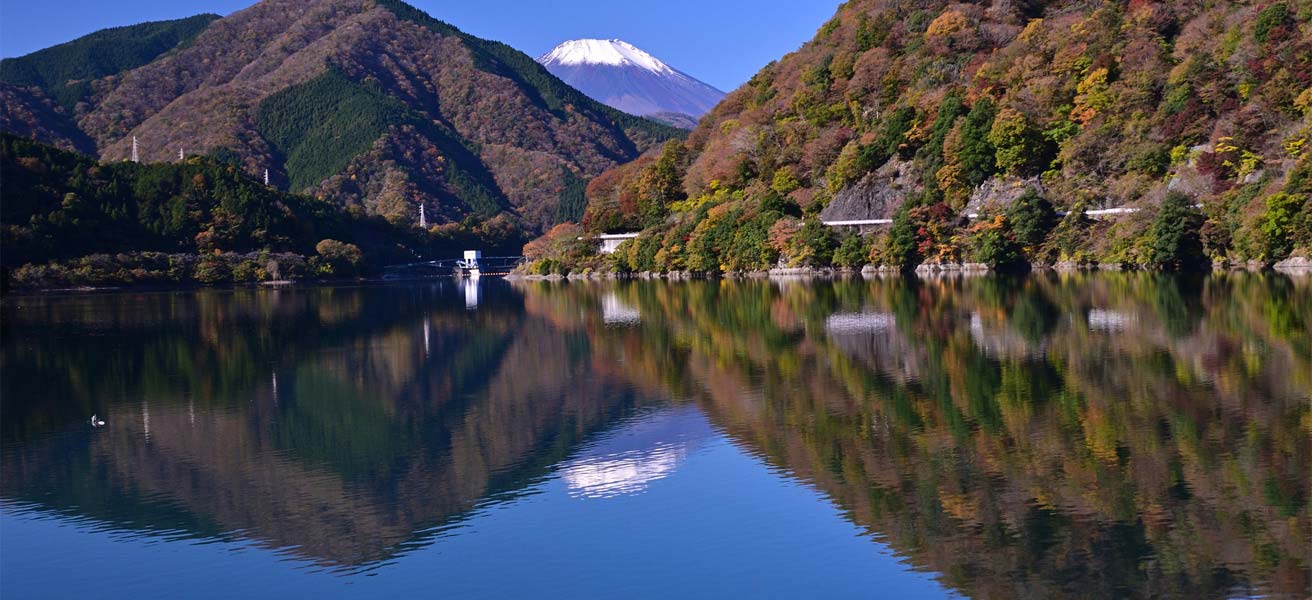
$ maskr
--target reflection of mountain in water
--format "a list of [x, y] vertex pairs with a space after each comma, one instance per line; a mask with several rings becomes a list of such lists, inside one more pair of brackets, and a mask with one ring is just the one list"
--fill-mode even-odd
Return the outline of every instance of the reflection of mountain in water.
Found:
[[970, 596], [1018, 598], [1157, 596], [1189, 598], [1263, 594], [1297, 596], [1308, 589], [1312, 447], [1308, 443], [1312, 386], [1312, 281], [1244, 275], [1214, 276], [1205, 282], [1141, 274], [1083, 277], [814, 283], [806, 286], [754, 282], [626, 285], [613, 292], [576, 287], [524, 286], [529, 306], [556, 306], [558, 315], [612, 292], [642, 311], [644, 327], [626, 334], [588, 324], [601, 355], [622, 355], [630, 377], [667, 386], [672, 396], [693, 398], [729, 436], [832, 497], [850, 517], [917, 567], [938, 572], [943, 582]]
[[[1307, 590], [1312, 417], [1312, 281], [1227, 274], [1199, 280], [1120, 274], [1098, 276], [854, 281], [784, 285], [761, 282], [570, 284], [483, 284], [477, 310], [466, 311], [465, 291], [455, 285], [16, 299], [4, 304], [1, 493], [8, 506], [92, 518], [118, 530], [248, 539], [330, 567], [368, 568], [426, 540], [488, 500], [511, 498], [555, 474], [573, 495], [587, 499], [637, 493], [661, 484], [715, 430], [833, 499], [852, 520], [912, 564], [967, 595], [1011, 598], [1298, 595]], [[93, 411], [107, 417], [109, 427], [94, 431], [83, 422]]]
[[[3, 467], [3, 497], [32, 507], [93, 517], [129, 530], [248, 537], [312, 561], [338, 567], [364, 566], [387, 557], [418, 534], [464, 515], [484, 498], [523, 489], [590, 435], [635, 404], [635, 396], [614, 379], [586, 376], [589, 348], [586, 339], [557, 335], [549, 325], [523, 317], [503, 288], [499, 306], [476, 313], [474, 327], [464, 319], [463, 289], [436, 290], [397, 300], [404, 288], [343, 291], [306, 299], [297, 292], [222, 325], [208, 323], [204, 315], [224, 319], [234, 314], [165, 310], [157, 323], [126, 323], [102, 318], [121, 298], [84, 299], [85, 307], [32, 299], [45, 314], [56, 313], [67, 328], [100, 327], [103, 335], [69, 354], [66, 346], [42, 348], [39, 363], [5, 346], [6, 392], [38, 384], [20, 375], [57, 380], [54, 370], [113, 372], [99, 387], [67, 391], [70, 415], [93, 394], [121, 400], [101, 411], [111, 426], [92, 431], [71, 416], [63, 434], [6, 444]], [[230, 333], [193, 346], [186, 315], [203, 315], [194, 327], [222, 329]], [[24, 317], [12, 311], [5, 316], [21, 328]], [[283, 328], [271, 315], [299, 324]], [[131, 349], [124, 354], [107, 351], [116, 344]], [[97, 356], [108, 364], [92, 365], [86, 359]], [[188, 371], [189, 363], [217, 361]], [[279, 374], [276, 394], [270, 371]], [[302, 309], [289, 312], [284, 300]], [[339, 319], [341, 309], [354, 315]]]
[[571, 494], [579, 497], [602, 498], [640, 493], [652, 483], [671, 475], [702, 442], [715, 434], [704, 415], [694, 407], [683, 406], [646, 414], [607, 434], [584, 449], [561, 467], [561, 474]]

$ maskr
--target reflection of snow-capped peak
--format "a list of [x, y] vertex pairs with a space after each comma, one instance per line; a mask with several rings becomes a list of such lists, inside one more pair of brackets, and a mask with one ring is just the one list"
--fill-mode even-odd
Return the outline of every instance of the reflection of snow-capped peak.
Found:
[[592, 498], [603, 498], [631, 494], [643, 491], [651, 482], [668, 477], [686, 457], [686, 448], [668, 446], [645, 452], [630, 452], [614, 456], [579, 460], [566, 467], [563, 472], [563, 478], [573, 495]]
[[571, 66], [586, 65], [635, 66], [659, 74], [673, 74], [675, 71], [663, 62], [646, 52], [622, 40], [581, 39], [564, 42], [545, 55], [539, 58], [538, 62], [545, 65], [554, 64]]
[[586, 498], [606, 498], [639, 493], [646, 490], [651, 483], [672, 475], [702, 441], [715, 435], [704, 415], [693, 407], [677, 407], [645, 414], [599, 440], [561, 467], [561, 476], [572, 496]]

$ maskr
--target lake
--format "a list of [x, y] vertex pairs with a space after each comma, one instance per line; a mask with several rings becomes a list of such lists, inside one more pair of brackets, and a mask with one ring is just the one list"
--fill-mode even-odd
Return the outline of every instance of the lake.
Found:
[[12, 296], [0, 304], [0, 595], [6, 598], [101, 597], [882, 597], [892, 598], [1306, 597], [1312, 544], [1312, 277], [1243, 273], [1179, 278], [1139, 273], [1044, 275], [817, 281], [572, 282], [442, 281], [354, 286]]

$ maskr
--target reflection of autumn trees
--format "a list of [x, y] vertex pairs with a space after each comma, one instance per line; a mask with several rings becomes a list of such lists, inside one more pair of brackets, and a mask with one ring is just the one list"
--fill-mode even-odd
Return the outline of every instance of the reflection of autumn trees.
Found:
[[[651, 397], [696, 402], [738, 441], [826, 492], [856, 522], [919, 568], [931, 570], [962, 592], [985, 597], [1118, 596], [1217, 596], [1250, 589], [1296, 594], [1308, 587], [1309, 471], [1312, 466], [1312, 281], [1271, 276], [1220, 275], [1197, 279], [1106, 274], [818, 283], [749, 281], [519, 285], [519, 294], [486, 294], [479, 311], [465, 311], [463, 294], [451, 288], [416, 286], [22, 299], [4, 304], [2, 496], [126, 529], [244, 537], [334, 567], [367, 567], [419, 543], [487, 498], [516, 494], [623, 412]], [[96, 432], [76, 425], [97, 410], [113, 425]]]
[[[1308, 589], [1309, 481], [1312, 464], [1312, 336], [1312, 287], [1306, 279], [1245, 275], [1182, 279], [1120, 273], [1107, 275], [786, 284], [762, 282], [702, 282], [684, 286], [631, 284], [613, 290], [642, 312], [642, 328], [625, 331], [589, 326], [600, 347], [623, 352], [626, 371], [653, 382], [679, 380], [677, 395], [695, 396], [731, 434], [830, 494], [851, 516], [918, 566], [936, 571], [952, 586], [980, 597], [1019, 597], [1149, 595], [1207, 597], [1250, 588], [1296, 595]], [[596, 301], [597, 288], [574, 286], [527, 290], [527, 305], [557, 304], [563, 316]], [[835, 313], [893, 316], [890, 322], [868, 317], [864, 331], [826, 330], [826, 318]]]
[[[411, 547], [487, 498], [516, 492], [543, 475], [586, 437], [638, 400], [616, 378], [593, 375], [587, 337], [562, 335], [549, 323], [526, 316], [514, 295], [493, 295], [486, 310], [466, 312], [462, 297], [433, 288], [388, 288], [316, 289], [277, 293], [237, 291], [220, 300], [209, 293], [143, 296], [149, 310], [127, 310], [121, 298], [90, 297], [28, 303], [42, 316], [4, 315], [18, 329], [46, 324], [54, 332], [99, 331], [83, 345], [19, 336], [41, 347], [34, 352], [5, 343], [5, 396], [31, 392], [45, 380], [70, 395], [51, 407], [28, 411], [29, 421], [17, 423], [7, 412], [6, 451], [2, 467], [3, 497], [133, 530], [182, 531], [193, 535], [244, 537], [330, 567], [365, 567]], [[95, 407], [112, 426], [93, 433], [79, 427], [85, 407]], [[26, 439], [53, 421], [66, 436]], [[54, 374], [63, 368], [73, 375], [68, 384]]]

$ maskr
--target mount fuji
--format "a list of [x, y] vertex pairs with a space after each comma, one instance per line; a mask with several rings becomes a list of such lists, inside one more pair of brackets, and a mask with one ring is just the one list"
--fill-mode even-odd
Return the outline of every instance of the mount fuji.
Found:
[[698, 119], [722, 100], [725, 93], [674, 68], [635, 46], [620, 40], [581, 39], [564, 42], [538, 60], [548, 71], [592, 98], [619, 110], [635, 115], [649, 117], [685, 129], [693, 129]]

